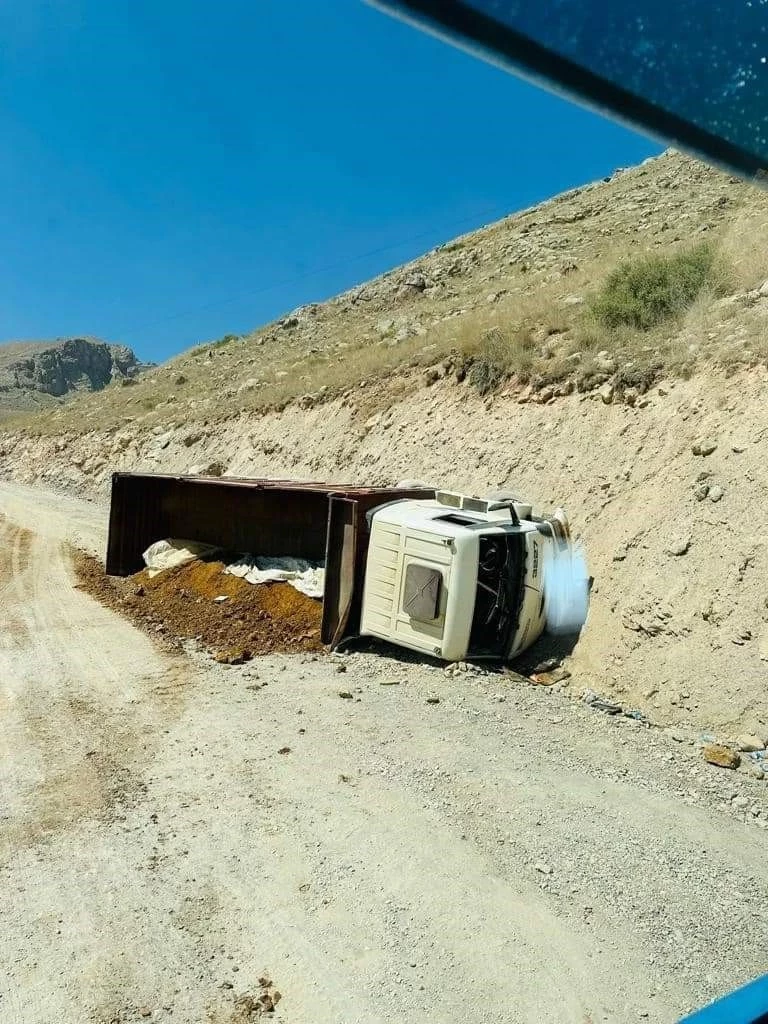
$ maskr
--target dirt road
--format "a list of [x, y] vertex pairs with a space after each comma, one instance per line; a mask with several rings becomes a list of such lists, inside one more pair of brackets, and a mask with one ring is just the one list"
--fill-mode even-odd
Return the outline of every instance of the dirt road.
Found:
[[101, 548], [105, 526], [103, 509], [14, 485], [0, 484], [0, 960], [0, 1019], [18, 1024], [151, 1021], [227, 1024], [249, 1020], [247, 994], [257, 996], [266, 974], [283, 995], [273, 1019], [292, 1024], [420, 1024], [458, 1021], [552, 1024], [674, 1020], [685, 1010], [768, 968], [766, 783], [703, 766], [696, 750], [628, 719], [610, 719], [561, 695], [493, 675], [447, 676], [441, 669], [372, 655], [271, 657], [238, 669], [213, 665], [198, 655], [173, 658], [156, 650], [144, 635], [73, 588], [67, 544]]

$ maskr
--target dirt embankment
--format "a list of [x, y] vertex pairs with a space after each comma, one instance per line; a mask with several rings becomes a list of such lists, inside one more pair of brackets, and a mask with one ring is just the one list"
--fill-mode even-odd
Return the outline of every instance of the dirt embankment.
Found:
[[103, 495], [112, 470], [187, 472], [197, 464], [219, 460], [231, 475], [337, 480], [388, 485], [407, 477], [470, 490], [513, 489], [545, 507], [565, 505], [576, 530], [582, 533], [595, 583], [588, 625], [572, 659], [573, 686], [590, 688], [648, 712], [657, 721], [728, 732], [768, 731], [768, 698], [765, 687], [768, 650], [768, 612], [764, 582], [768, 574], [768, 547], [759, 511], [765, 504], [768, 413], [764, 399], [768, 373], [759, 369], [726, 378], [722, 373], [663, 383], [652, 390], [643, 409], [605, 403], [599, 399], [573, 395], [541, 405], [519, 402], [511, 392], [483, 401], [469, 387], [440, 382], [398, 401], [384, 413], [370, 412], [372, 402], [381, 402], [381, 386], [370, 386], [351, 399], [311, 409], [296, 408], [256, 418], [243, 417], [198, 431], [187, 425], [160, 434], [134, 434], [127, 447], [120, 436], [94, 433], [58, 440], [17, 435], [3, 439], [0, 474]]
[[224, 572], [224, 563], [198, 561], [166, 570], [153, 577], [144, 571], [124, 580], [106, 576], [100, 560], [81, 552], [72, 551], [79, 587], [173, 647], [186, 640], [197, 640], [221, 662], [234, 663], [246, 661], [255, 656], [278, 652], [311, 652], [321, 649], [320, 635], [321, 603], [304, 595], [288, 584], [276, 583], [255, 586]]

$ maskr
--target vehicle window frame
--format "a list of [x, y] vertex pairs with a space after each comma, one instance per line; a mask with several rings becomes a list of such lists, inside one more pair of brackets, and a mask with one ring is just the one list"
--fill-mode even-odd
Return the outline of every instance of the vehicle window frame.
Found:
[[689, 152], [765, 187], [768, 180], [765, 158], [750, 152], [664, 108], [625, 89], [568, 58], [558, 54], [462, 0], [370, 0], [374, 5], [430, 31], [509, 71], [623, 123], [628, 127]]

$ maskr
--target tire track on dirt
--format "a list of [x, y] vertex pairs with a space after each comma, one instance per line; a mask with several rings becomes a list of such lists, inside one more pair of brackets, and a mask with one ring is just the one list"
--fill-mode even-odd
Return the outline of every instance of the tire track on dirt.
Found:
[[[153, 1020], [242, 1022], [242, 1001], [267, 973], [284, 994], [274, 1018], [298, 1024], [435, 1024], [469, 1015], [480, 1024], [620, 1024], [640, 1018], [662, 1024], [764, 968], [766, 892], [764, 783], [734, 773], [718, 775], [658, 731], [643, 730], [508, 679], [451, 677], [425, 665], [360, 653], [344, 658], [344, 686], [356, 699], [339, 700], [338, 659], [268, 657], [243, 667], [217, 666], [199, 656], [178, 662], [158, 654], [147, 637], [73, 588], [67, 543], [77, 530], [100, 546], [99, 518], [51, 496], [1, 484], [3, 564], [17, 567], [0, 619], [9, 611], [22, 622], [23, 649], [0, 646], [0, 694], [11, 701], [0, 718], [0, 960], [7, 968], [0, 989], [0, 1018], [24, 1024], [138, 1021], [147, 1007]], [[27, 561], [15, 532], [23, 523], [36, 524]], [[427, 711], [424, 697], [437, 686], [441, 700]]]
[[[119, 842], [121, 824], [144, 799], [146, 774], [167, 733], [184, 708], [197, 676], [186, 661], [161, 654], [142, 634], [75, 588], [69, 544], [74, 535], [90, 549], [100, 546], [98, 510], [89, 510], [62, 499], [48, 500], [0, 486], [0, 696], [0, 870], [4, 895], [0, 897], [0, 960], [9, 967], [5, 983], [0, 986], [0, 1017], [20, 1022], [92, 1019], [84, 1007], [97, 1004], [99, 990], [113, 997], [141, 984], [141, 971], [114, 960], [109, 941], [118, 907], [145, 905], [144, 879], [136, 864], [137, 850]], [[78, 920], [71, 942], [82, 949], [84, 968], [63, 957], [55, 939], [47, 942], [44, 957], [30, 945], [29, 934], [39, 920], [47, 933], [61, 934], [62, 920]], [[85, 829], [97, 839], [52, 865], [58, 851], [72, 850]], [[94, 878], [107, 881], [103, 892], [94, 896]], [[61, 986], [47, 982], [54, 977], [63, 979]], [[103, 858], [104, 843], [110, 851], [106, 864]]]
[[31, 532], [8, 522], [0, 513], [0, 612], [3, 616], [0, 620], [0, 647], [20, 646], [24, 623], [23, 617], [12, 612], [13, 603], [10, 596], [11, 590], [15, 588], [28, 563], [32, 539]]
[[4, 789], [5, 821], [0, 823], [0, 860], [27, 843], [33, 843], [86, 815], [110, 813], [116, 802], [126, 803], [141, 793], [140, 770], [152, 755], [152, 745], [146, 738], [164, 719], [173, 720], [183, 704], [187, 666], [160, 654], [136, 631], [74, 588], [70, 549], [56, 531], [32, 533], [4, 516], [0, 524], [0, 706], [6, 711], [0, 727], [0, 749], [5, 751], [0, 776]]

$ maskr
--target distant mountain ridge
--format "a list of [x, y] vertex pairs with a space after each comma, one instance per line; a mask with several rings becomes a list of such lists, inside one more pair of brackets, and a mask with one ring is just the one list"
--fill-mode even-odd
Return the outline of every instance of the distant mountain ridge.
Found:
[[83, 391], [99, 391], [115, 380], [131, 380], [155, 364], [141, 363], [130, 348], [87, 338], [69, 338], [50, 342], [14, 342], [0, 345], [0, 411], [34, 409]]

